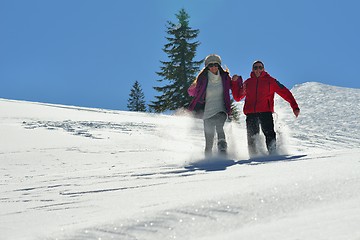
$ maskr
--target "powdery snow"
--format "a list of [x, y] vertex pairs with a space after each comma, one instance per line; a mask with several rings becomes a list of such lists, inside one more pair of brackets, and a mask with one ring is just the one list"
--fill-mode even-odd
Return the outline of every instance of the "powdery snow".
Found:
[[276, 98], [275, 117], [281, 155], [249, 160], [246, 145], [245, 116], [241, 115], [240, 124], [226, 123], [226, 130], [230, 153], [229, 159], [203, 159], [204, 142], [202, 121], [183, 113], [172, 116], [86, 108], [0, 99], [0, 225], [1, 239], [126, 239], [257, 239], [318, 239], [360, 239], [360, 132], [359, 128], [360, 90], [330, 86], [318, 83], [306, 83], [294, 87], [292, 91], [301, 109], [300, 117], [296, 119], [287, 103], [280, 98]]

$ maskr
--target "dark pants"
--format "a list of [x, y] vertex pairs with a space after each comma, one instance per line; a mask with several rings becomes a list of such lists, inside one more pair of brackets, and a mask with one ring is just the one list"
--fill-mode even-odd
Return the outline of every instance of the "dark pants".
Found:
[[224, 125], [227, 118], [227, 114], [223, 112], [221, 112], [208, 119], [204, 119], [204, 129], [206, 144], [205, 148], [205, 152], [208, 153], [212, 152], [212, 150], [214, 139], [215, 131], [216, 129], [218, 141], [223, 140], [221, 141], [225, 141], [225, 138]]
[[266, 145], [268, 150], [270, 154], [274, 152], [276, 149], [276, 134], [274, 130], [274, 126], [273, 117], [271, 112], [265, 112], [261, 113], [258, 113], [248, 114], [246, 118], [247, 133], [248, 147], [250, 156], [253, 156], [258, 154], [258, 150], [256, 147], [256, 135], [259, 134], [260, 128], [261, 126], [261, 129], [265, 136], [266, 140]]

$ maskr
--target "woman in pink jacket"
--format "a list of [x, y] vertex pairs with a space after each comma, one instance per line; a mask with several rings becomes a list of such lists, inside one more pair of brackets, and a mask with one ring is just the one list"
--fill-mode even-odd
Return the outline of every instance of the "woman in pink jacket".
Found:
[[204, 129], [206, 145], [205, 148], [205, 156], [211, 156], [215, 133], [216, 129], [218, 142], [217, 143], [219, 154], [226, 154], [227, 150], [227, 145], [225, 133], [223, 127], [227, 118], [231, 113], [230, 90], [238, 92], [239, 83], [231, 80], [228, 72], [223, 70], [221, 66], [221, 57], [212, 53], [205, 58], [205, 67], [200, 72], [193, 84], [189, 87], [188, 91], [189, 95], [194, 97], [189, 106], [189, 110], [196, 112], [196, 116], [202, 118], [204, 122]]

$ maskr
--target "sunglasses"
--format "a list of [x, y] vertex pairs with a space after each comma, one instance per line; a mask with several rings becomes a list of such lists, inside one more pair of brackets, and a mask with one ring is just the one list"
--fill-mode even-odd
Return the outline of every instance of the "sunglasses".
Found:
[[262, 66], [254, 66], [253, 69], [256, 70], [258, 69], [261, 70], [265, 67]]
[[214, 67], [219, 67], [219, 64], [215, 63], [212, 63], [208, 64], [208, 66], [209, 68]]

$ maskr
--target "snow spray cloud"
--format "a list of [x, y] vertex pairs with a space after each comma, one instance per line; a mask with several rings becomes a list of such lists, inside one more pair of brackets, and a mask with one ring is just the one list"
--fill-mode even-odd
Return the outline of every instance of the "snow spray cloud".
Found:
[[289, 154], [290, 149], [288, 148], [291, 144], [291, 132], [289, 128], [286, 123], [285, 118], [289, 118], [293, 117], [292, 112], [288, 105], [281, 99], [277, 96], [275, 98], [276, 103], [275, 104], [276, 108], [274, 114], [273, 112], [274, 124], [277, 140], [277, 154], [282, 154], [280, 155]]
[[229, 158], [240, 159], [246, 159], [248, 156], [246, 132], [244, 121], [242, 121], [242, 117], [240, 117], [240, 121], [238, 122], [234, 121], [226, 122], [224, 128], [228, 144], [228, 152]]
[[196, 152], [199, 147], [202, 148], [202, 146], [199, 146], [199, 137], [203, 137], [202, 133], [197, 130], [198, 126], [197, 120], [194, 127], [194, 120], [189, 112], [185, 110], [181, 109], [176, 111], [171, 115], [167, 116], [161, 116], [164, 121], [164, 127], [159, 130], [159, 137], [161, 140], [161, 146], [164, 150], [163, 152], [167, 154], [166, 159], [171, 160], [171, 163], [179, 164], [184, 165], [185, 162], [193, 158], [193, 153]]

